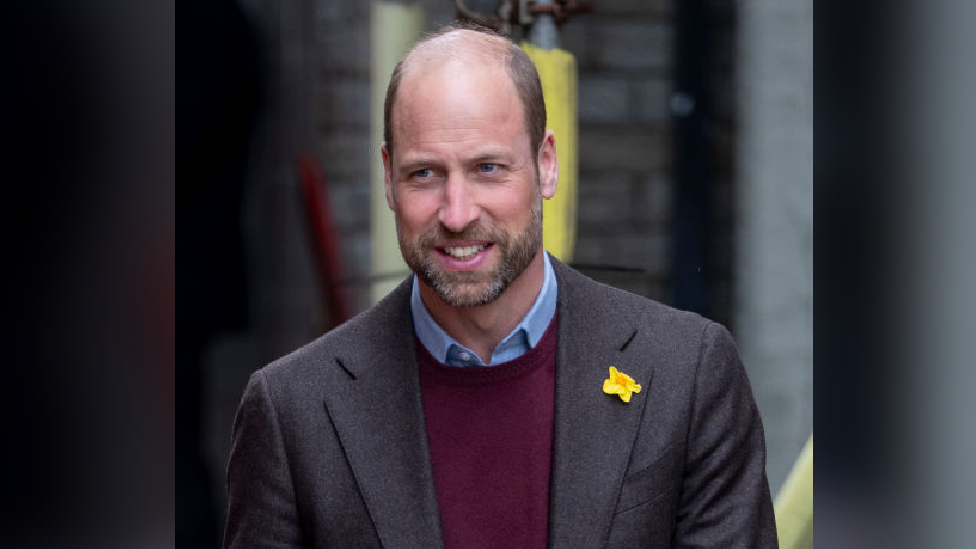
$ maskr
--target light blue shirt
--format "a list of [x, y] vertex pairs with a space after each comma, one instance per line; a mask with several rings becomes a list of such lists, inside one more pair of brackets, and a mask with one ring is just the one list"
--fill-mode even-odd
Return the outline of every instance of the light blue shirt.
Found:
[[[543, 336], [555, 313], [557, 301], [557, 283], [547, 253], [544, 252], [544, 280], [539, 294], [529, 311], [511, 333], [498, 344], [491, 357], [490, 365], [494, 365], [520, 357], [534, 347]], [[442, 363], [452, 366], [486, 366], [477, 354], [461, 344], [443, 330], [432, 317], [421, 299], [418, 280], [415, 274], [413, 282], [411, 301], [411, 309], [416, 335], [432, 356]]]

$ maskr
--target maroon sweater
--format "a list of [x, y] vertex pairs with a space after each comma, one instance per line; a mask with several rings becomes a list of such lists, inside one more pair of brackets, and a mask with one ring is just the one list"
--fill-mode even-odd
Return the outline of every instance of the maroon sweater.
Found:
[[416, 341], [427, 433], [444, 539], [446, 547], [481, 548], [513, 547], [526, 548], [544, 548], [547, 544], [550, 467], [553, 422], [556, 344], [555, 316], [536, 346], [521, 357], [498, 365], [483, 367], [455, 367], [442, 364], [431, 355], [420, 341]]

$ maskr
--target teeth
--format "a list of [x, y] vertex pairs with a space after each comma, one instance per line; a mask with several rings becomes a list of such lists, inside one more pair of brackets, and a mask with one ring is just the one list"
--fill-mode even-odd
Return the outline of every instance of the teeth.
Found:
[[466, 259], [483, 250], [487, 246], [483, 245], [479, 245], [477, 246], [447, 247], [444, 249], [447, 254], [458, 259]]

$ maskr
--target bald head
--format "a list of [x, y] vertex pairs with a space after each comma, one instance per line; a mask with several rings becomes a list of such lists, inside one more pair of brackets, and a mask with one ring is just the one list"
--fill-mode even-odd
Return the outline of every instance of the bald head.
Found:
[[500, 66], [507, 62], [511, 54], [510, 50], [513, 45], [510, 41], [499, 35], [463, 28], [448, 27], [418, 42], [403, 59], [402, 70], [404, 77], [423, 68], [449, 61]]
[[400, 85], [403, 79], [413, 77], [443, 66], [449, 62], [460, 63], [469, 66], [503, 67], [511, 80], [522, 107], [525, 126], [528, 133], [533, 156], [538, 153], [546, 128], [546, 112], [539, 76], [531, 60], [524, 51], [504, 36], [482, 27], [448, 26], [426, 37], [416, 44], [395, 67], [387, 91], [384, 107], [384, 140], [391, 155], [394, 149], [393, 114]]

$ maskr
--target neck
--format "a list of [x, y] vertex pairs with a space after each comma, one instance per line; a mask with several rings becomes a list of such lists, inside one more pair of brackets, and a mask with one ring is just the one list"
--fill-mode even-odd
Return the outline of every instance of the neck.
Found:
[[492, 353], [499, 343], [514, 329], [530, 310], [541, 290], [545, 275], [544, 250], [540, 247], [533, 260], [518, 278], [494, 301], [485, 305], [474, 307], [454, 307], [440, 299], [432, 289], [421, 281], [419, 287], [421, 297], [432, 318], [452, 337], [466, 347], [478, 354], [485, 364], [489, 364]]

